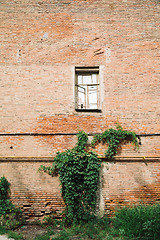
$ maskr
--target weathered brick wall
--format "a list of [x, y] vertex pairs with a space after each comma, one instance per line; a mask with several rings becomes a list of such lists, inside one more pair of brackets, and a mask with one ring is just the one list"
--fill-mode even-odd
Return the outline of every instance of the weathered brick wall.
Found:
[[135, 160], [131, 161], [124, 161], [120, 161], [116, 162], [112, 162], [103, 164], [102, 167], [103, 176], [102, 179], [102, 187], [103, 201], [104, 208], [109, 215], [118, 207], [123, 206], [130, 206], [133, 204], [143, 204], [141, 203], [148, 204], [159, 203], [160, 199], [160, 165], [159, 161], [146, 161], [144, 162]]
[[55, 217], [61, 216], [61, 214], [64, 209], [64, 203], [61, 195], [61, 191], [60, 182], [58, 177], [52, 177], [47, 174], [43, 174], [38, 171], [40, 165], [45, 164], [45, 166], [52, 166], [51, 160], [43, 159], [42, 163], [39, 159], [35, 159], [23, 158], [15, 159], [11, 158], [9, 159], [2, 159], [0, 164], [1, 168], [0, 172], [0, 176], [4, 175], [11, 184], [12, 201], [16, 206], [21, 208], [23, 212], [25, 217], [30, 220], [42, 217], [47, 214], [53, 213]]
[[[121, 124], [124, 129], [134, 131], [138, 134], [158, 134], [160, 129], [159, 116], [159, 99], [160, 95], [159, 72], [159, 20], [160, 5], [158, 0], [120, 0], [116, 1], [110, 0], [62, 0], [45, 0], [41, 1], [33, 0], [23, 0], [19, 1], [9, 0], [2, 0], [0, 7], [1, 12], [0, 19], [1, 28], [0, 45], [0, 70], [1, 90], [0, 97], [1, 101], [0, 130], [0, 156], [5, 157], [9, 156], [18, 157], [53, 157], [57, 151], [63, 151], [74, 146], [77, 140], [75, 135], [39, 136], [23, 135], [23, 133], [75, 133], [81, 130], [91, 133], [98, 133], [110, 127], [115, 127], [117, 122]], [[52, 198], [51, 205], [55, 205], [55, 196], [61, 197], [56, 179], [46, 176], [49, 186], [44, 190], [47, 184], [41, 179], [37, 172], [39, 162], [4, 162], [1, 157], [0, 176], [4, 175], [12, 182], [12, 197], [14, 202], [17, 195], [21, 200], [17, 201], [22, 207], [22, 201], [27, 202], [26, 196], [33, 196], [31, 205], [35, 212], [39, 212], [37, 202], [42, 208], [41, 193], [45, 192], [48, 199]], [[74, 94], [75, 66], [99, 66], [101, 103], [102, 112], [76, 112]], [[131, 144], [126, 144], [118, 151], [118, 156], [131, 158], [135, 157], [160, 157], [160, 136], [151, 136], [141, 137], [140, 149], [136, 152]], [[155, 186], [159, 180], [158, 174], [154, 178], [154, 168], [158, 163], [149, 163], [150, 169], [141, 162], [128, 163], [124, 163], [128, 172], [129, 166], [149, 172]], [[115, 192], [119, 193], [119, 178], [114, 178], [121, 167], [119, 162], [114, 165], [118, 168], [109, 168], [108, 183], [113, 178], [115, 182]], [[127, 186], [129, 176], [125, 175], [124, 190], [135, 184], [137, 177], [133, 177]], [[100, 145], [95, 148], [101, 156], [104, 152], [104, 146]], [[112, 186], [108, 191], [104, 186], [103, 193], [105, 199], [109, 191], [112, 191]], [[8, 134], [21, 133], [21, 135], [9, 136]], [[31, 177], [24, 169], [30, 169]], [[141, 189], [141, 181], [136, 187]], [[148, 176], [144, 175], [144, 182]], [[22, 174], [23, 184], [20, 180]]]

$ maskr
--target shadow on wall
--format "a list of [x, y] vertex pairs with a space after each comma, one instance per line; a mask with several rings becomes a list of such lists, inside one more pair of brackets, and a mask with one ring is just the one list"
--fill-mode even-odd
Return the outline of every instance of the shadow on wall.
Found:
[[42, 174], [38, 173], [38, 169], [41, 165], [39, 163], [29, 162], [25, 163], [19, 162], [21, 163], [13, 163], [7, 163], [10, 164], [10, 174], [12, 179], [11, 184], [11, 200], [16, 206], [20, 207], [26, 219], [30, 218], [29, 219], [37, 217], [42, 217], [46, 214], [53, 213], [56, 217], [63, 211], [65, 207], [61, 194], [60, 190], [61, 190], [59, 179], [58, 177], [52, 177], [47, 174]]

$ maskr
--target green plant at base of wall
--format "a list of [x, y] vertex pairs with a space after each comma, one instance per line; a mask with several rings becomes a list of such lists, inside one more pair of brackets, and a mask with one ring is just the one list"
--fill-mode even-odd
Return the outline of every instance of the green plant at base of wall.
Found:
[[85, 146], [88, 140], [87, 134], [81, 131], [77, 134], [78, 142], [74, 148], [61, 153], [58, 152], [54, 160], [54, 165], [50, 168], [43, 166], [39, 169], [47, 172], [51, 175], [57, 174], [57, 168], [62, 187], [62, 194], [66, 207], [65, 213], [66, 219], [66, 224], [72, 224], [72, 223], [76, 224], [82, 222], [86, 222], [90, 219], [95, 215], [96, 208], [97, 192], [99, 177], [100, 166], [100, 162], [96, 154], [92, 152], [88, 153], [85, 149]]
[[14, 229], [19, 226], [23, 224], [24, 224], [24, 220], [22, 216], [22, 213], [20, 209], [15, 207], [12, 203], [9, 198], [10, 188], [10, 184], [6, 178], [5, 177], [1, 177], [0, 180], [0, 222], [1, 226], [5, 228], [6, 229]]
[[95, 134], [91, 143], [92, 147], [93, 147], [98, 143], [100, 142], [107, 143], [108, 147], [107, 151], [105, 152], [105, 156], [108, 158], [112, 158], [117, 154], [117, 150], [119, 146], [124, 140], [129, 141], [131, 141], [138, 149], [138, 143], [137, 138], [135, 133], [130, 131], [124, 130], [122, 128], [119, 124], [117, 127], [117, 129], [113, 129], [111, 128], [107, 130], [100, 134]]

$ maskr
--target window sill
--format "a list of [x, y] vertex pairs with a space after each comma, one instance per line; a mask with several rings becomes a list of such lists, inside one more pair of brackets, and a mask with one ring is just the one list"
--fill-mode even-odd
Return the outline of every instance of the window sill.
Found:
[[75, 109], [75, 111], [80, 112], [102, 112], [102, 110], [100, 109]]

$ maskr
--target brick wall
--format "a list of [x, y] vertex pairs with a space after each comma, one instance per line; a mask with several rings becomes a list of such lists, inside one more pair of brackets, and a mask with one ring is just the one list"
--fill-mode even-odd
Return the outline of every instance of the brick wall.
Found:
[[159, 179], [160, 173], [160, 165], [159, 161], [146, 161], [144, 162], [135, 160], [129, 161], [125, 161], [111, 162], [107, 164], [103, 164], [102, 168], [103, 174], [102, 182], [103, 200], [104, 208], [107, 213], [110, 214], [118, 207], [123, 206], [130, 206], [133, 204], [139, 204], [146, 203], [148, 204], [159, 203], [160, 199], [160, 177]]
[[64, 203], [60, 191], [61, 190], [59, 178], [57, 177], [51, 177], [47, 174], [43, 174], [38, 171], [40, 165], [44, 164], [47, 166], [51, 166], [51, 160], [49, 161], [46, 159], [41, 162], [40, 159], [35, 159], [23, 158], [15, 159], [11, 158], [10, 160], [5, 158], [1, 159], [1, 166], [0, 175], [4, 175], [11, 184], [11, 191], [12, 201], [16, 206], [21, 208], [23, 212], [26, 219], [34, 220], [44, 216], [44, 215], [52, 213], [57, 217], [61, 214], [64, 209]]
[[[138, 134], [152, 134], [140, 137], [141, 144], [139, 150], [135, 151], [132, 145], [128, 143], [122, 146], [117, 157], [128, 158], [131, 162], [116, 163], [109, 167], [109, 173], [103, 173], [109, 184], [114, 181], [115, 190], [112, 194], [112, 183], [109, 188], [103, 187], [103, 196], [105, 204], [109, 195], [116, 199], [116, 194], [123, 196], [124, 201], [128, 199], [126, 192], [132, 192], [133, 199], [138, 201], [137, 193], [140, 197], [143, 189], [141, 181], [136, 182], [139, 175], [134, 176], [128, 180], [127, 173], [124, 177], [123, 192], [119, 185], [121, 181], [121, 174], [117, 177], [118, 172], [123, 172], [122, 164], [128, 173], [132, 167], [136, 169], [136, 173], [149, 171], [152, 187], [158, 189], [159, 174], [154, 175], [155, 168], [158, 169], [160, 156], [159, 129], [160, 131], [159, 114], [160, 105], [159, 100], [160, 95], [159, 72], [159, 18], [160, 6], [158, 0], [120, 0], [116, 1], [103, 0], [99, 1], [93, 0], [45, 0], [41, 1], [33, 0], [2, 0], [0, 7], [1, 12], [0, 19], [1, 30], [0, 43], [0, 72], [1, 88], [0, 142], [0, 176], [4, 175], [12, 182], [12, 199], [22, 207], [24, 202], [28, 203], [27, 197], [32, 198], [30, 207], [25, 207], [25, 211], [40, 215], [38, 208], [45, 208], [46, 200], [55, 209], [57, 198], [60, 211], [61, 201], [60, 189], [57, 180], [45, 175], [41, 178], [37, 172], [40, 162], [34, 162], [35, 156], [37, 161], [43, 157], [54, 157], [57, 151], [63, 151], [74, 146], [77, 140], [75, 135], [26, 135], [26, 133], [75, 133], [81, 130], [91, 133], [99, 133], [110, 127], [115, 128], [117, 122], [121, 124], [124, 129], [134, 131]], [[101, 112], [76, 112], [74, 94], [75, 66], [99, 66]], [[95, 149], [101, 157], [104, 152], [104, 146], [100, 145]], [[149, 159], [155, 159], [146, 165], [143, 162], [143, 156]], [[132, 189], [128, 189], [131, 185], [138, 189], [136, 193]], [[148, 175], [144, 173], [143, 180], [147, 181]], [[139, 157], [137, 161], [132, 162], [133, 157]], [[43, 192], [47, 196], [43, 203]], [[48, 179], [48, 185], [42, 178]], [[5, 158], [14, 156], [9, 161]], [[25, 163], [23, 159], [28, 159]], [[25, 170], [29, 170], [29, 175]], [[145, 200], [146, 195], [142, 195]], [[19, 200], [15, 200], [17, 195]]]

